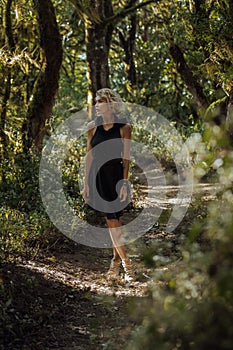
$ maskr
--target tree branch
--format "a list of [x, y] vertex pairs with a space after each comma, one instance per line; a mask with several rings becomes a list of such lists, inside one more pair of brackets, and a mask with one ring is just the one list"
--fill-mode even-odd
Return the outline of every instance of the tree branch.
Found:
[[183, 53], [179, 47], [179, 46], [174, 43], [170, 46], [170, 53], [176, 65], [177, 70], [181, 76], [182, 80], [185, 82], [187, 87], [195, 99], [199, 108], [202, 109], [206, 109], [208, 105], [208, 102], [206, 97], [201, 86], [188, 65], [184, 57]]
[[119, 21], [123, 18], [135, 11], [148, 5], [153, 3], [157, 3], [161, 1], [162, 0], [148, 0], [144, 2], [131, 7], [127, 7], [127, 5], [117, 13], [110, 17], [109, 17], [104, 20], [104, 24], [106, 25], [110, 23], [115, 23]]

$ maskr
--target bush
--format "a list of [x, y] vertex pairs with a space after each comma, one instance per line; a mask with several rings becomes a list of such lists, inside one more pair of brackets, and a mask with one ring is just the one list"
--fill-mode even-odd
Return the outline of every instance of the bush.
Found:
[[39, 212], [37, 211], [29, 213], [22, 212], [16, 209], [2, 207], [0, 210], [0, 232], [1, 230], [0, 244], [1, 260], [4, 261], [14, 258], [15, 260], [18, 256], [31, 255], [35, 255], [41, 241], [41, 236], [46, 232], [52, 229], [52, 225], [46, 214], [43, 212]]
[[231, 350], [233, 342], [233, 334], [232, 330], [233, 316], [233, 221], [232, 213], [233, 209], [232, 177], [233, 169], [233, 156], [231, 150], [225, 150], [225, 155], [215, 170], [218, 181], [218, 189], [217, 198], [206, 205], [204, 200], [199, 201], [199, 207], [195, 207], [195, 215], [193, 215], [193, 224], [187, 230], [187, 222], [184, 222], [185, 227], [179, 226], [177, 234], [187, 231], [179, 245], [179, 253], [182, 259], [173, 266], [170, 260], [165, 262], [169, 268], [165, 269], [160, 268], [163, 261], [156, 256], [146, 257], [147, 261], [155, 263], [154, 283], [142, 305], [137, 307], [135, 317], [141, 319], [141, 324], [136, 330], [128, 349], [138, 350], [145, 349], [171, 350], [182, 349], [203, 350], [208, 349]]

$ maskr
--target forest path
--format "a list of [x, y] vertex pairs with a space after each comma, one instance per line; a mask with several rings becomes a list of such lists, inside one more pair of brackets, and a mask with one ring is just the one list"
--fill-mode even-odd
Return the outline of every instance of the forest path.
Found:
[[[8, 306], [6, 311], [8, 323], [3, 325], [4, 334], [4, 346], [0, 345], [0, 349], [22, 350], [69, 349], [77, 350], [100, 349], [110, 350], [126, 349], [128, 338], [137, 325], [137, 319], [133, 316], [137, 303], [141, 303], [142, 298], [146, 297], [151, 284], [155, 285], [165, 283], [161, 280], [152, 281], [153, 273], [159, 270], [170, 270], [175, 268], [180, 258], [178, 246], [179, 238], [177, 234], [165, 234], [165, 222], [150, 230], [144, 235], [128, 246], [128, 252], [137, 272], [137, 280], [130, 284], [126, 284], [123, 278], [114, 283], [107, 280], [106, 275], [112, 255], [111, 249], [99, 249], [81, 245], [70, 240], [61, 234], [57, 233], [50, 233], [44, 249], [39, 251], [32, 260], [24, 259], [16, 263], [4, 265], [1, 272], [5, 288], [9, 287], [12, 291], [10, 300], [6, 301]], [[145, 265], [146, 252], [150, 250], [156, 242], [169, 243], [162, 252], [165, 258], [164, 264], [155, 268]], [[216, 186], [208, 184], [200, 184], [194, 191], [194, 195], [201, 196], [202, 200], [210, 201], [214, 198]], [[177, 191], [177, 187], [170, 190], [170, 195], [162, 205], [165, 210], [164, 218], [167, 219], [166, 210], [170, 213], [174, 201], [170, 200]], [[173, 262], [166, 262], [166, 256], [173, 256]]]

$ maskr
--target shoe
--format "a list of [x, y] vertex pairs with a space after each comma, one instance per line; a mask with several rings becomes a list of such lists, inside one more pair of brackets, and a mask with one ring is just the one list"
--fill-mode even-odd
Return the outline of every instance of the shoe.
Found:
[[132, 265], [131, 261], [128, 259], [126, 260], [122, 260], [122, 264], [125, 274], [124, 278], [126, 282], [130, 282], [135, 280], [135, 273], [133, 268]]
[[109, 280], [110, 279], [114, 279], [118, 278], [120, 271], [121, 260], [118, 258], [112, 258], [111, 262], [110, 267], [107, 274]]

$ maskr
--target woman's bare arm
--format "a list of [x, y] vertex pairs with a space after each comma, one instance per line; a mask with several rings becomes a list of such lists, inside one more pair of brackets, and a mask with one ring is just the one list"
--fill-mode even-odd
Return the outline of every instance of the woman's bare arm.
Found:
[[[121, 128], [121, 135], [123, 142], [123, 152], [122, 156], [123, 170], [123, 179], [126, 180], [128, 179], [129, 168], [130, 160], [130, 150], [131, 130], [131, 126], [128, 124]], [[127, 198], [127, 193], [128, 195], [126, 183], [125, 185], [124, 183], [120, 191], [120, 197], [121, 201], [125, 201]]]
[[121, 128], [121, 134], [123, 142], [123, 152], [122, 156], [123, 168], [123, 179], [128, 179], [129, 166], [130, 160], [130, 149], [131, 131], [131, 127], [129, 124], [125, 124], [123, 128]]

